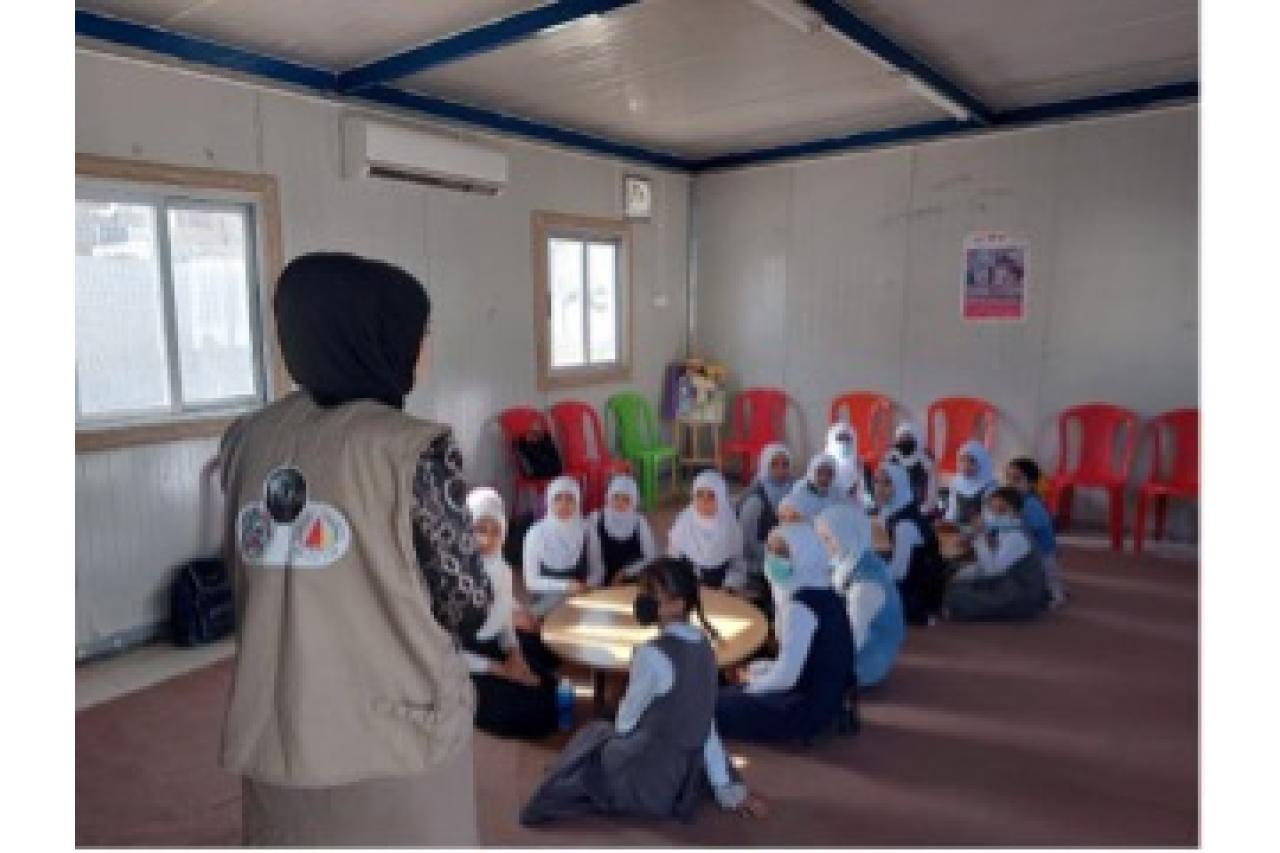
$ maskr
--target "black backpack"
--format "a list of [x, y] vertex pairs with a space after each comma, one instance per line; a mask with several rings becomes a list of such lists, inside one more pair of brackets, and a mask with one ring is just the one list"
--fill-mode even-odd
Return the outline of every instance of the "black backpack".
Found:
[[174, 644], [185, 647], [198, 646], [218, 641], [233, 632], [235, 621], [235, 603], [230, 576], [224, 561], [217, 557], [195, 559], [179, 567], [171, 587], [171, 628]]

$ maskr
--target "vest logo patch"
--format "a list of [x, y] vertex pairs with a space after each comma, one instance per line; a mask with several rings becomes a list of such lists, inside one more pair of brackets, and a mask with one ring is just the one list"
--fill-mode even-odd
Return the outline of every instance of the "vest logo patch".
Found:
[[345, 556], [351, 545], [351, 527], [345, 516], [330, 504], [309, 500], [306, 479], [296, 467], [283, 467], [271, 471], [264, 484], [264, 500], [247, 503], [237, 515], [236, 536], [238, 551], [247, 564], [267, 568], [326, 568]]

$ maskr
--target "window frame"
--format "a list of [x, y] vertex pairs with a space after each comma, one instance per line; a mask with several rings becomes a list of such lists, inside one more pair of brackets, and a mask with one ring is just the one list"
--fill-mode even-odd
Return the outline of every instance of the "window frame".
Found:
[[[626, 220], [572, 215], [543, 211], [534, 211], [532, 221], [535, 342], [539, 391], [630, 381], [632, 361], [632, 258], [631, 226]], [[614, 243], [617, 248], [617, 278], [615, 283], [616, 339], [617, 360], [606, 364], [553, 367], [551, 361], [551, 302], [548, 241], [558, 237], [590, 243]], [[590, 327], [589, 280], [584, 282], [584, 330]], [[584, 353], [590, 358], [590, 334], [584, 334]], [[584, 257], [584, 278], [588, 275]]]
[[179, 409], [115, 415], [81, 424], [77, 404], [76, 453], [220, 436], [236, 418], [286, 394], [292, 386], [275, 340], [272, 307], [275, 284], [282, 266], [278, 188], [274, 176], [194, 167], [183, 167], [82, 154], [76, 154], [77, 199], [83, 190], [101, 187], [103, 196], [126, 204], [131, 200], [155, 205], [157, 216], [156, 232], [162, 276], [166, 338], [171, 388], [181, 388], [180, 365], [176, 360], [177, 340], [168, 239], [170, 201], [178, 208], [205, 207], [212, 209], [249, 208], [248, 246], [254, 269], [250, 269], [250, 321], [255, 337], [255, 395], [228, 402], [184, 404], [174, 400]]

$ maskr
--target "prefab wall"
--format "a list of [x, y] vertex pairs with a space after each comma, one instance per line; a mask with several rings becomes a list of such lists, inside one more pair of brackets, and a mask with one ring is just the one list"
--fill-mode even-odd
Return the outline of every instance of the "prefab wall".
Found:
[[[279, 181], [284, 258], [315, 250], [352, 251], [400, 264], [423, 279], [432, 298], [433, 367], [430, 379], [407, 401], [410, 412], [450, 423], [456, 431], [472, 481], [505, 484], [506, 468], [491, 419], [501, 408], [526, 402], [541, 406], [569, 396], [599, 405], [620, 386], [603, 385], [550, 395], [539, 395], [535, 370], [531, 215], [536, 209], [599, 217], [619, 217], [624, 173], [648, 174], [654, 181], [655, 216], [632, 226], [632, 385], [657, 400], [665, 364], [684, 353], [687, 331], [686, 313], [688, 178], [628, 164], [499, 141], [510, 157], [510, 184], [500, 196], [488, 198], [417, 186], [342, 178], [340, 106], [112, 57], [77, 52], [76, 148], [78, 152], [172, 164], [274, 174]], [[200, 470], [216, 450], [216, 439], [77, 454], [76, 497], [77, 654], [82, 656], [146, 634], [167, 618], [167, 586], [172, 567], [201, 551]]]
[[[1111, 401], [1145, 416], [1198, 403], [1197, 108], [1181, 108], [698, 177], [697, 191], [696, 352], [729, 363], [738, 386], [778, 385], [798, 401], [791, 438], [806, 451], [817, 448], [832, 397], [855, 389], [885, 392], [921, 424], [930, 401], [949, 395], [983, 396], [1001, 409], [996, 459], [1029, 450], [1050, 466], [1057, 459], [1056, 416], [1063, 408], [1082, 402]], [[964, 238], [972, 232], [997, 230], [1028, 243], [1026, 320], [1019, 322], [967, 322], [961, 319]], [[1194, 512], [1171, 511], [1170, 524], [1181, 537], [1194, 532]], [[1099, 517], [1097, 501], [1082, 494], [1083, 515]]]

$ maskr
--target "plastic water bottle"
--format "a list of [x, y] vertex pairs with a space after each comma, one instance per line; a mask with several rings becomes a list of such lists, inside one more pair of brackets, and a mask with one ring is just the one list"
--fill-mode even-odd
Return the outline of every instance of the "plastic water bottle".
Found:
[[556, 703], [558, 722], [558, 726], [561, 731], [567, 731], [572, 728], [574, 720], [575, 692], [572, 683], [565, 677], [559, 682], [556, 692]]

